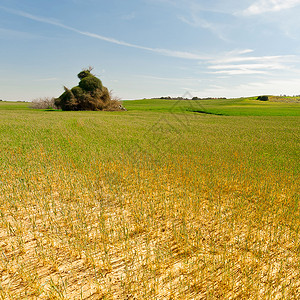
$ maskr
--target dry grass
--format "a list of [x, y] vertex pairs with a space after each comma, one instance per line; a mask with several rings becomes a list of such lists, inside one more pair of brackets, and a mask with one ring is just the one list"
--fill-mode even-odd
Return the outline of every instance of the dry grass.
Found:
[[299, 170], [297, 163], [299, 140], [299, 120], [293, 117], [273, 118], [200, 116], [179, 114], [133, 113], [54, 113], [21, 111], [2, 114], [0, 119], [2, 147], [1, 151], [0, 242], [0, 298], [5, 299], [298, 299], [300, 294], [299, 237]]

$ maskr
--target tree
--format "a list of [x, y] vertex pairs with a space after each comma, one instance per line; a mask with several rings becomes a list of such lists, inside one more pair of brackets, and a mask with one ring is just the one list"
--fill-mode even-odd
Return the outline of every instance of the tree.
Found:
[[77, 75], [80, 80], [79, 85], [70, 89], [64, 87], [65, 91], [62, 95], [55, 99], [55, 105], [63, 110], [69, 111], [90, 110], [96, 111], [103, 110], [124, 110], [124, 109], [120, 102], [111, 98], [110, 94], [107, 88], [103, 86], [101, 80], [91, 73], [92, 68], [90, 67], [82, 71]]

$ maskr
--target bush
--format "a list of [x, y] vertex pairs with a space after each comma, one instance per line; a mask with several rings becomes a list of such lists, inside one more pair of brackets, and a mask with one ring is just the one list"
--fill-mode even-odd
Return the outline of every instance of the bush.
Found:
[[263, 101], [268, 101], [269, 100], [268, 96], [264, 95], [265, 96], [260, 96], [256, 99], [258, 100]]
[[72, 94], [73, 92], [74, 97], [78, 98], [79, 100], [82, 96], [83, 98], [84, 93], [83, 89], [78, 86], [74, 87], [71, 89]]
[[30, 107], [34, 109], [57, 109], [57, 106], [55, 104], [55, 98], [45, 97], [43, 98], [34, 99], [31, 103]]
[[112, 91], [109, 91], [109, 96], [111, 100], [111, 101], [108, 102], [105, 107], [104, 110], [109, 111], [126, 111], [126, 109], [121, 103], [121, 99], [118, 97], [114, 96]]
[[102, 90], [103, 86], [102, 87], [102, 82], [97, 78], [94, 76], [87, 76], [82, 79], [81, 79], [79, 83], [79, 87], [83, 90], [87, 92], [93, 92], [97, 90], [98, 89]]
[[66, 87], [64, 87], [65, 91], [60, 97], [55, 99], [55, 105], [63, 110], [68, 111], [74, 110], [78, 110], [77, 108], [78, 104], [77, 100], [71, 90], [70, 90]]
[[81, 71], [78, 75], [77, 75], [80, 80], [92, 74], [90, 73], [91, 69], [90, 69], [86, 70]]
[[65, 92], [59, 97], [55, 100], [55, 104], [63, 110], [95, 110], [93, 111], [102, 110], [124, 110], [124, 109], [119, 101], [111, 98], [111, 95], [107, 88], [103, 86], [101, 80], [96, 77], [90, 72], [93, 68], [89, 68], [82, 71], [77, 75], [80, 80], [79, 85], [74, 87], [70, 90], [64, 86]]

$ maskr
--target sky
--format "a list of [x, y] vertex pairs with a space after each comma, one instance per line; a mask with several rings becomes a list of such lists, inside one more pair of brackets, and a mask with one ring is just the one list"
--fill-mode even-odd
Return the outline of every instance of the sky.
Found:
[[124, 100], [168, 96], [174, 97], [186, 95], [201, 97], [243, 97], [267, 94], [278, 95], [300, 95], [300, 0], [216, 0], [212, 1], [202, 0], [28, 0], [0, 0], [0, 99], [30, 101], [41, 97], [58, 97], [63, 91], [64, 86], [71, 88], [78, 84], [77, 74], [83, 69], [92, 66], [93, 72], [114, 95]]

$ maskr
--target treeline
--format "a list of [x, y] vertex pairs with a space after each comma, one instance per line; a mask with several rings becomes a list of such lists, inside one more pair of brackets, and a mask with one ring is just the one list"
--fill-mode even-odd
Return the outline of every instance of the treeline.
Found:
[[[189, 98], [181, 97], [172, 97], [168, 96], [166, 97], [161, 97], [158, 99], [174, 100], [206, 100], [223, 99], [228, 99], [224, 97], [208, 97], [204, 98], [196, 97]], [[154, 98], [152, 99], [156, 99], [158, 98]]]

